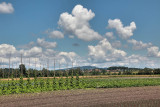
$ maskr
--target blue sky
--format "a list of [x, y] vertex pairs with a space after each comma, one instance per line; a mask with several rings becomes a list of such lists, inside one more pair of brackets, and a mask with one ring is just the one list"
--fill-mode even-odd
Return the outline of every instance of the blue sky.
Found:
[[[90, 65], [101, 67], [116, 66], [143, 67], [150, 67], [155, 68], [159, 67], [160, 49], [159, 51], [160, 43], [160, 33], [159, 29], [160, 21], [160, 11], [159, 0], [135, 0], [133, 1], [119, 0], [120, 1], [112, 0], [42, 0], [0, 0], [0, 53], [0, 57], [1, 65], [5, 64], [7, 67], [8, 54], [11, 53], [13, 63], [19, 63], [19, 54], [22, 53], [24, 57], [24, 61], [27, 66], [28, 58], [37, 59], [37, 67], [42, 65], [39, 63], [44, 63], [46, 59], [54, 60], [55, 59], [62, 64], [62, 67], [65, 67], [66, 63], [70, 63], [73, 61], [75, 66]], [[54, 61], [50, 61], [51, 65]]]

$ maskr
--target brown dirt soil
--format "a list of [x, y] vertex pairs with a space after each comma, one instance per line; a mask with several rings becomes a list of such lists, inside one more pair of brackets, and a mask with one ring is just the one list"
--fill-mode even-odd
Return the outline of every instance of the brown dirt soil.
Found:
[[24, 94], [12, 95], [4, 96], [0, 96], [0, 107], [83, 107], [87, 106], [98, 107], [144, 107], [160, 107], [160, 86], [149, 86], [147, 87], [137, 87], [123, 88], [119, 88], [99, 89], [90, 89], [70, 90], [56, 91], [50, 92], [36, 93]]
[[[97, 75], [95, 76], [79, 76], [79, 78], [160, 78], [160, 75]], [[13, 80], [11, 78], [7, 78], [5, 79], [0, 79], [0, 80], [4, 81], [2, 80]], [[39, 78], [55, 78], [53, 77], [36, 77]], [[55, 77], [58, 78], [67, 78], [65, 77]], [[19, 78], [16, 79], [15, 77], [14, 80], [19, 80]], [[27, 78], [23, 78], [23, 80], [27, 80]], [[31, 78], [29, 79], [33, 79], [35, 78]], [[76, 78], [76, 76], [73, 77]]]

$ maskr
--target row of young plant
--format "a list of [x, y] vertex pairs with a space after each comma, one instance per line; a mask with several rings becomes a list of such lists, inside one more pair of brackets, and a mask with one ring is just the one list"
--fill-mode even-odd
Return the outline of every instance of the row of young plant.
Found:
[[139, 78], [135, 79], [137, 78], [131, 78], [133, 79], [129, 78], [125, 79], [126, 78], [111, 78], [109, 79], [84, 79], [84, 81], [86, 85], [85, 87], [90, 88], [116, 88], [131, 87], [135, 87], [150, 86], [159, 86], [160, 84], [160, 78]]
[[48, 91], [59, 90], [63, 90], [78, 89], [85, 88], [85, 83], [84, 83], [82, 78], [80, 81], [79, 76], [77, 73], [76, 78], [73, 77], [73, 75], [70, 77], [66, 76], [64, 79], [64, 77], [54, 78], [56, 77], [52, 78], [37, 78], [36, 75], [32, 81], [28, 76], [28, 78], [27, 80], [23, 80], [23, 79], [22, 75], [19, 79], [20, 80], [14, 80], [12, 77], [12, 80], [4, 81], [0, 81], [0, 95], [14, 94], [21, 93], [28, 93], [39, 92]]
[[12, 80], [5, 81], [1, 81], [0, 84], [0, 95], [14, 94], [21, 93], [30, 93], [47, 91], [62, 90], [78, 89], [87, 88], [116, 88], [127, 87], [131, 87], [150, 86], [155, 86], [160, 85], [160, 78], [144, 78], [134, 79], [130, 79], [118, 78], [120, 79], [115, 78], [101, 79], [81, 78], [80, 79], [78, 75], [77, 74], [75, 79], [73, 76], [73, 75], [70, 77], [66, 76], [65, 78], [63, 77], [55, 78], [49, 78], [45, 79], [43, 78], [39, 78], [35, 77], [32, 81], [28, 76], [28, 79], [24, 81], [22, 75], [19, 80], [14, 80], [12, 77]]

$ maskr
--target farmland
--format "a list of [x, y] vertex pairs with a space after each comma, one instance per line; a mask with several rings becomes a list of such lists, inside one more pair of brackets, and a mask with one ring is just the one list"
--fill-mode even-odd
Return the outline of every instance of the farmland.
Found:
[[63, 90], [79, 89], [98, 88], [116, 88], [129, 87], [133, 87], [152, 86], [156, 86], [160, 85], [160, 78], [158, 77], [118, 77], [112, 77], [108, 78], [100, 77], [95, 78], [83, 77], [79, 77], [78, 75], [74, 77], [73, 76], [69, 77], [49, 78], [36, 78], [36, 77], [32, 79], [28, 78], [24, 80], [21, 76], [19, 80], [12, 79], [12, 80], [5, 81], [7, 80], [1, 80], [0, 83], [0, 94], [3, 95], [13, 94], [24, 93], [31, 93], [48, 91]]
[[78, 107], [90, 106], [97, 107], [95, 106], [120, 107], [159, 107], [160, 103], [160, 86], [150, 86], [146, 87], [138, 87], [118, 88], [108, 88], [92, 89], [88, 89], [68, 90], [54, 91], [37, 93], [19, 94], [3, 96], [0, 96], [0, 106], [3, 107], [22, 107], [20, 106], [27, 107], [45, 107], [43, 106], [51, 107], [56, 106], [60, 107], [64, 107], [64, 105], [67, 107], [75, 106]]
[[[80, 70], [69, 70], [69, 72], [61, 72], [57, 70], [57, 75], [51, 75], [46, 72], [47, 77], [43, 76], [37, 76], [37, 71], [33, 72], [34, 75], [30, 77], [30, 72], [27, 77], [19, 73], [18, 77], [11, 72], [11, 76], [8, 76], [8, 78], [0, 78], [0, 97], [1, 101], [0, 106], [38, 106], [64, 106], [64, 103], [66, 106], [77, 105], [77, 106], [81, 103], [85, 103], [82, 106], [110, 106], [114, 107], [114, 105], [127, 107], [128, 106], [140, 106], [145, 107], [149, 105], [157, 107], [160, 103], [159, 96], [155, 92], [159, 92], [160, 80], [160, 75], [101, 75], [81, 75], [81, 72], [77, 72]], [[126, 97], [122, 97], [124, 93]], [[139, 94], [144, 94], [140, 97]], [[152, 92], [148, 91], [152, 89]], [[149, 98], [152, 96], [152, 99]], [[134, 92], [136, 93], [134, 96]], [[53, 104], [53, 100], [55, 101]]]

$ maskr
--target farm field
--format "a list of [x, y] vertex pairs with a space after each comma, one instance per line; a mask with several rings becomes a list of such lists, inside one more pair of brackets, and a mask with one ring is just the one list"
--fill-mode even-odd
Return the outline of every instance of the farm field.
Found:
[[[160, 75], [94, 75], [96, 76], [92, 75], [93, 76], [88, 75], [90, 76], [79, 76], [79, 78], [160, 78]], [[13, 80], [10, 78], [0, 78], [1, 81], [5, 80], [9, 81], [7, 80]], [[43, 79], [48, 78], [55, 78], [53, 77], [36, 77], [40, 79], [41, 78], [45, 78]], [[14, 78], [14, 80], [19, 80], [19, 78]], [[23, 78], [23, 80], [27, 80], [27, 78]], [[35, 78], [31, 77], [30, 77], [31, 80]], [[54, 77], [56, 78], [60, 78], [61, 77]], [[61, 78], [66, 78], [67, 77], [63, 77]], [[76, 76], [73, 77], [76, 78]]]
[[12, 0], [1, 0], [0, 3], [0, 107], [87, 107], [160, 107], [160, 35], [159, 27], [160, 23], [160, 5], [160, 0], [133, 0], [129, 2], [122, 0], [39, 0]]
[[71, 105], [78, 106], [103, 106], [114, 107], [121, 106], [125, 107], [132, 106], [151, 107], [149, 106], [159, 107], [160, 103], [160, 79], [159, 75], [150, 76], [152, 75], [144, 76], [145, 75], [137, 76], [101, 76], [103, 75], [95, 76], [80, 76], [76, 76], [64, 77], [54, 77], [56, 78], [51, 77], [45, 78], [47, 77], [31, 78], [20, 78], [7, 80], [5, 79], [1, 79], [0, 84], [0, 107], [4, 107], [33, 106], [41, 107], [46, 106], [73, 106]]
[[22, 78], [15, 80], [14, 79], [6, 81], [7, 80], [1, 80], [0, 83], [0, 95], [5, 95], [23, 93], [30, 93], [43, 92], [59, 90], [64, 90], [79, 89], [98, 88], [118, 88], [129, 87], [133, 87], [152, 86], [156, 86], [160, 85], [160, 78], [158, 77], [113, 77], [109, 78], [99, 77], [87, 77], [83, 78], [78, 76], [75, 77], [72, 76], [70, 77], [47, 78], [28, 78], [27, 80]]
[[148, 86], [146, 87], [138, 87], [118, 88], [110, 88], [88, 89], [68, 90], [54, 91], [38, 93], [19, 94], [3, 96], [0, 96], [0, 107], [21, 107], [19, 106], [28, 107], [45, 107], [43, 106], [51, 107], [55, 106], [57, 107], [61, 107], [65, 105], [67, 107], [75, 106], [78, 107], [89, 106], [93, 106], [98, 107], [96, 106], [113, 107], [159, 107], [160, 103], [160, 86]]

